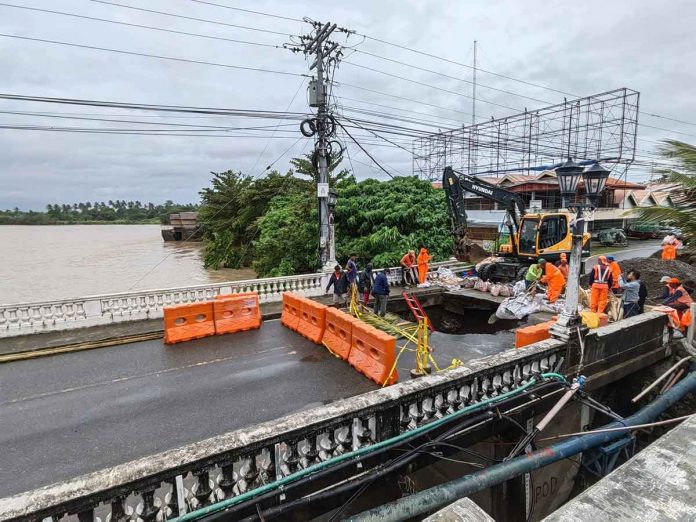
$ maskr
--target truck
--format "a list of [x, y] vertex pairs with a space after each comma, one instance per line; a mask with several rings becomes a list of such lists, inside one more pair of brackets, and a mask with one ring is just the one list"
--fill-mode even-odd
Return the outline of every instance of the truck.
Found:
[[[508, 241], [498, 241], [498, 249], [493, 259], [489, 262], [482, 262], [478, 270], [479, 277], [484, 280], [511, 282], [524, 278], [529, 267], [541, 257], [550, 262], [557, 262], [563, 252], [569, 256], [572, 247], [574, 231], [574, 217], [568, 212], [541, 212], [527, 213], [524, 201], [519, 194], [494, 185], [472, 175], [459, 172], [449, 166], [444, 169], [442, 185], [446, 195], [454, 242], [455, 254], [458, 260], [468, 262], [470, 257], [471, 244], [467, 237], [468, 225], [464, 193], [469, 192], [497, 203], [506, 210], [504, 225], [507, 230]], [[583, 233], [583, 257], [589, 256], [590, 233]]]

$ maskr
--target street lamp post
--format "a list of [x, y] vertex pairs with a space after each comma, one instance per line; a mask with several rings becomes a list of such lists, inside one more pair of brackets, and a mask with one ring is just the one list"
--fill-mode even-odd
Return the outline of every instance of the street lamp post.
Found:
[[[569, 262], [569, 273], [566, 287], [565, 306], [556, 323], [548, 330], [552, 336], [567, 342], [573, 336], [573, 331], [578, 324], [578, 300], [582, 261], [583, 240], [585, 231], [585, 218], [583, 213], [584, 209], [597, 209], [600, 195], [604, 189], [609, 172], [596, 162], [586, 170], [570, 158], [564, 164], [556, 169], [556, 173], [563, 202], [563, 207], [576, 212], [575, 223], [571, 223], [572, 237], [572, 244]], [[570, 199], [576, 196], [579, 183], [581, 177], [583, 178], [587, 203], [575, 203]]]
[[324, 268], [325, 272], [332, 272], [334, 267], [337, 263], [336, 259], [334, 225], [334, 216], [337, 199], [337, 194], [333, 189], [329, 189], [328, 196], [329, 220], [329, 257]]

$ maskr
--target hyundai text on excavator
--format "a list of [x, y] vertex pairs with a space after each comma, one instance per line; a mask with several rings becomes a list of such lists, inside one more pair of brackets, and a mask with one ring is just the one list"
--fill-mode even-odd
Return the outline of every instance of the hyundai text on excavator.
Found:
[[[572, 244], [573, 230], [572, 216], [569, 212], [526, 213], [524, 200], [519, 194], [494, 185], [474, 176], [455, 171], [450, 167], [445, 167], [442, 186], [446, 193], [455, 245], [455, 256], [462, 261], [470, 261], [469, 255], [471, 243], [468, 237], [468, 225], [464, 193], [469, 192], [498, 203], [506, 210], [505, 225], [509, 232], [509, 242], [501, 244], [495, 256], [500, 260], [481, 265], [478, 270], [480, 279], [495, 281], [514, 281], [523, 278], [529, 266], [534, 264], [540, 256], [551, 262], [559, 260], [562, 252], [569, 256]], [[584, 233], [583, 238], [584, 247], [589, 246], [590, 233]], [[583, 247], [583, 256], [590, 254]]]

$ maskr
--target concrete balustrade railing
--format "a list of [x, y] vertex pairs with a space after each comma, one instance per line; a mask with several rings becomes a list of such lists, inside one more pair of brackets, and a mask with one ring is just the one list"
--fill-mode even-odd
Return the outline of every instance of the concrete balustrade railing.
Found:
[[[283, 292], [289, 291], [308, 297], [324, 295], [329, 275], [321, 273], [299, 275], [225, 282], [164, 289], [142, 290], [51, 301], [0, 305], [0, 338], [37, 333], [64, 330], [126, 322], [162, 318], [164, 307], [213, 299], [217, 295], [253, 291], [257, 292], [261, 303], [281, 302]], [[463, 266], [455, 260], [432, 264], [429, 278], [436, 279], [438, 267]], [[401, 278], [400, 267], [388, 268], [388, 278], [391, 285], [399, 285]]]

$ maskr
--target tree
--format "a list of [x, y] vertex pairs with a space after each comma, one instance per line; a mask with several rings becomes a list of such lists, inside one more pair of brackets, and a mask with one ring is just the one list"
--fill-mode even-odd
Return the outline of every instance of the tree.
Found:
[[211, 186], [200, 191], [202, 205], [199, 212], [199, 221], [206, 240], [205, 266], [214, 268], [250, 266], [254, 259], [254, 249], [253, 242], [258, 234], [258, 221], [266, 212], [272, 199], [280, 195], [288, 196], [301, 193], [312, 194], [313, 186], [310, 181], [294, 177], [292, 172], [282, 175], [275, 171], [262, 178], [257, 179], [239, 172], [227, 171], [220, 173], [212, 173]]
[[430, 182], [413, 177], [399, 177], [383, 182], [371, 179], [356, 183], [351, 178], [338, 183], [338, 200], [335, 219], [338, 257], [343, 260], [351, 253], [356, 253], [363, 262], [371, 261], [375, 266], [396, 266], [405, 252], [410, 249], [417, 249], [421, 243], [427, 246], [431, 254], [440, 259], [447, 258], [452, 254], [453, 246], [444, 191], [433, 188]]
[[687, 249], [692, 255], [696, 253], [696, 245], [693, 241], [696, 237], [696, 146], [676, 140], [665, 140], [659, 150], [660, 154], [665, 158], [672, 161], [676, 164], [675, 168], [662, 171], [664, 182], [680, 185], [681, 189], [673, 195], [676, 207], [642, 207], [638, 209], [640, 221], [667, 223], [680, 229], [688, 241]]
[[259, 237], [254, 243], [255, 255], [253, 267], [260, 276], [279, 276], [310, 272], [319, 268], [318, 237], [318, 212], [315, 198], [306, 193], [298, 193], [288, 196], [277, 196], [271, 200], [268, 210], [258, 221]]

